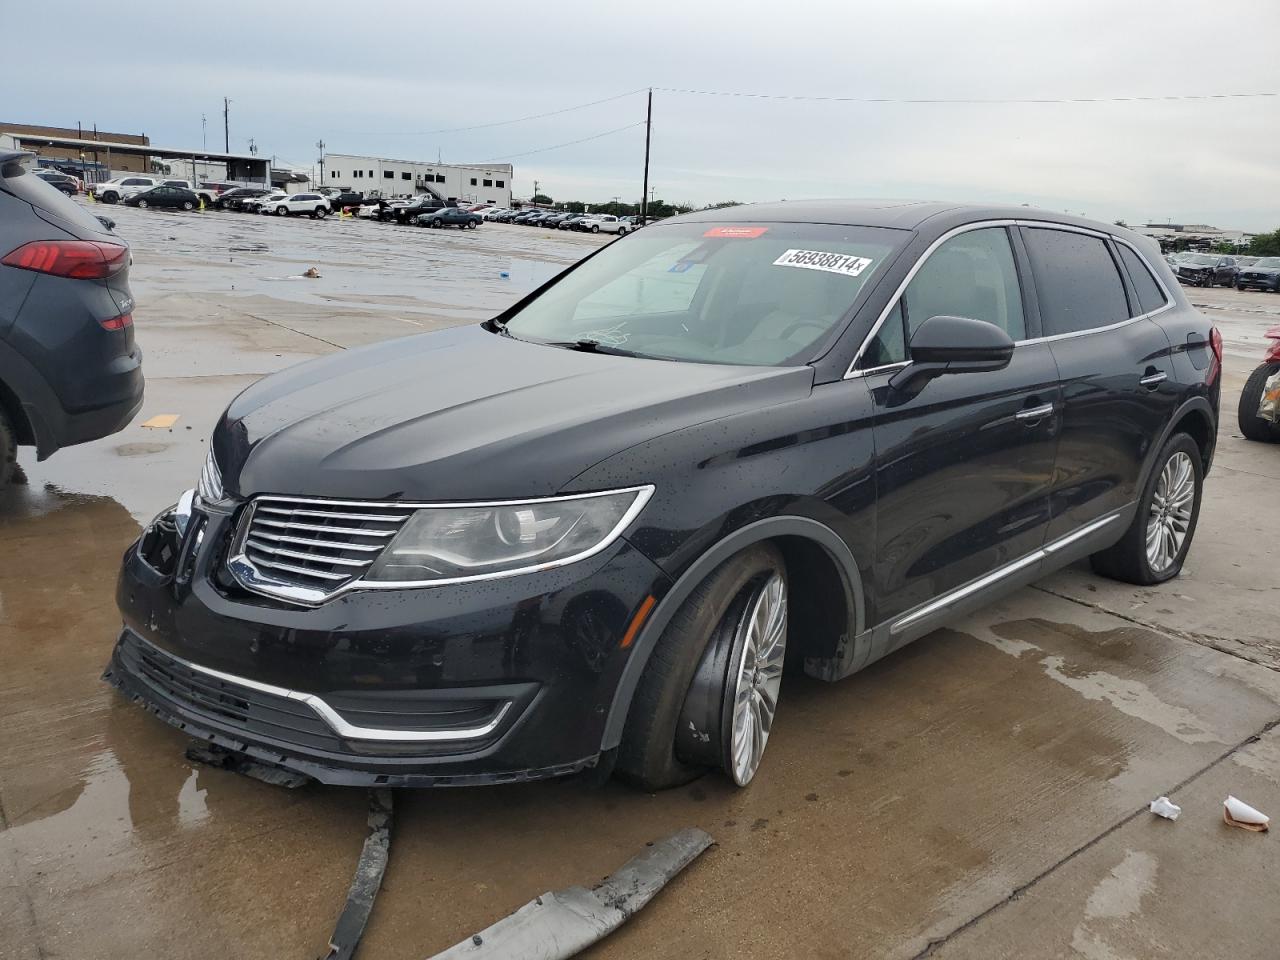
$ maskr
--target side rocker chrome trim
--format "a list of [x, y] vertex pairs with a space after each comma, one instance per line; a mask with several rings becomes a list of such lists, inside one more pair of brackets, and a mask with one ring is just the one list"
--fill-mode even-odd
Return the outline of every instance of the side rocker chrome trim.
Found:
[[[477, 727], [432, 731], [420, 731], [365, 727], [349, 723], [319, 696], [275, 686], [203, 666], [184, 659], [166, 651], [160, 651], [162, 655], [195, 672], [262, 693], [304, 703], [323, 719], [340, 737], [351, 740], [387, 742], [447, 742], [476, 739], [489, 735], [498, 728], [511, 706], [511, 701], [506, 702], [488, 722]], [[139, 636], [139, 641], [154, 646]]]
[[977, 593], [1082, 539], [1120, 518], [1122, 512], [1116, 512], [1092, 522], [980, 578], [953, 590], [911, 611], [890, 624], [890, 634], [897, 634], [962, 600]]

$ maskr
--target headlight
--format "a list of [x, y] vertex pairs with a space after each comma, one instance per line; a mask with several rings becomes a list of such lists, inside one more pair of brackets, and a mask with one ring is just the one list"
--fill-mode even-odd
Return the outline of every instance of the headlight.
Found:
[[224, 498], [221, 473], [216, 461], [211, 444], [198, 482], [197, 491], [199, 498], [202, 502], [215, 502]]
[[566, 564], [596, 554], [615, 541], [642, 509], [654, 491], [652, 485], [617, 491], [527, 501], [419, 508], [364, 575], [367, 581], [427, 582], [477, 578], [523, 572]]

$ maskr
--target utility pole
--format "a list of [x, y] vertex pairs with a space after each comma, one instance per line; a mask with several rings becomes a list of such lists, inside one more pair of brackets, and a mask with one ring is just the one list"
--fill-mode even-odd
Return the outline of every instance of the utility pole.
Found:
[[224, 96], [224, 152], [229, 154], [229, 99]]
[[652, 110], [652, 88], [649, 88], [647, 102], [645, 151], [642, 198], [641, 207], [641, 225], [647, 224], [649, 185], [648, 187], [649, 175], [650, 149]]
[[539, 183], [535, 178], [533, 185], [533, 193], [531, 198], [531, 202], [535, 202], [535, 198], [539, 195]]
[[319, 162], [320, 170], [320, 183], [322, 186], [325, 182], [324, 166], [325, 162], [325, 156], [324, 154], [325, 144], [321, 138], [316, 145], [320, 152]]
[[207, 152], [207, 116], [202, 112], [201, 123], [202, 121], [202, 148]]

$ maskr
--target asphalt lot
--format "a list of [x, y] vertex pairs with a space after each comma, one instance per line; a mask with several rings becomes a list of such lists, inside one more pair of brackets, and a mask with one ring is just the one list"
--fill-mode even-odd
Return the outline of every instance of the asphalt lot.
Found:
[[[679, 957], [1274, 958], [1280, 935], [1276, 838], [1224, 826], [1221, 803], [1228, 793], [1280, 815], [1280, 637], [1272, 626], [1277, 596], [1271, 483], [1280, 481], [1280, 449], [1241, 440], [1234, 411], [1242, 381], [1262, 355], [1262, 330], [1280, 321], [1280, 296], [1217, 289], [1190, 291], [1226, 336], [1224, 417], [1194, 546], [1182, 578], [1156, 589], [1100, 581], [1083, 566], [1062, 572], [835, 685], [788, 677], [764, 770], [745, 792], [714, 776], [658, 796], [577, 781], [399, 794], [390, 865], [361, 954], [366, 960], [420, 960], [493, 922], [542, 892], [602, 878], [656, 837], [696, 824], [719, 842], [620, 931], [587, 957]], [[467, 232], [217, 214], [176, 214], [111, 208], [133, 248], [137, 335], [146, 352], [147, 404], [125, 432], [38, 463], [22, 455], [30, 483], [0, 499], [0, 868], [0, 958], [315, 957], [323, 954], [364, 837], [364, 792], [312, 786], [289, 792], [185, 761], [185, 739], [98, 681], [118, 628], [113, 593], [119, 556], [146, 520], [197, 479], [211, 423], [228, 400], [256, 377], [337, 349], [486, 317], [528, 289], [555, 264], [572, 262], [605, 240], [495, 224]], [[1150, 816], [1145, 804], [1164, 793], [1184, 808], [1176, 824]], [[172, 430], [140, 426], [156, 414], [178, 414]]]

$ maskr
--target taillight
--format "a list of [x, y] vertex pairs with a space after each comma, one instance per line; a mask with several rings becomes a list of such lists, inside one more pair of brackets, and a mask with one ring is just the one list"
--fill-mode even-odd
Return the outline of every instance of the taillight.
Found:
[[133, 320], [131, 314], [126, 313], [117, 317], [98, 321], [104, 329], [110, 331], [118, 331], [126, 328], [132, 326]]
[[1223, 346], [1223, 338], [1218, 328], [1214, 325], [1211, 329], [1210, 338], [1210, 346], [1213, 358], [1206, 380], [1208, 385], [1213, 385], [1222, 366]]
[[128, 247], [115, 243], [76, 240], [64, 241], [39, 240], [27, 243], [10, 252], [0, 262], [9, 266], [72, 279], [105, 279], [122, 270], [128, 262]]

